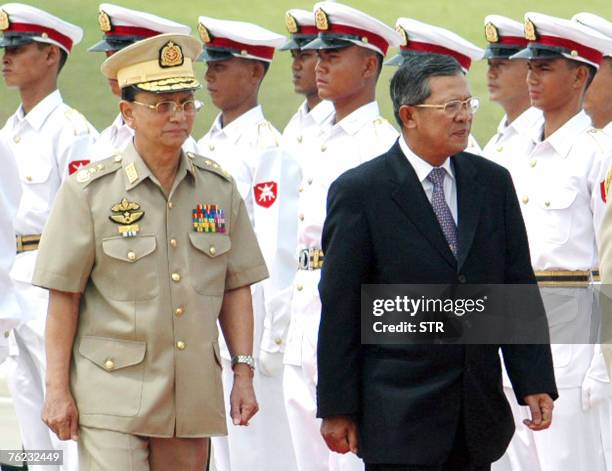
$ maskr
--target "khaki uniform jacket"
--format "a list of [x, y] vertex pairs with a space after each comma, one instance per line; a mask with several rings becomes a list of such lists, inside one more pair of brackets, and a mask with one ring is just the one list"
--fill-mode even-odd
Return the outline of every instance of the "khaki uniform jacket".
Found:
[[[71, 386], [79, 411], [82, 425], [147, 436], [202, 437], [226, 433], [217, 329], [216, 323], [225, 291], [249, 285], [267, 277], [267, 272], [243, 202], [231, 177], [212, 161], [190, 153], [182, 154], [173, 189], [167, 196], [131, 143], [120, 154], [91, 165], [69, 178], [61, 189], [43, 235], [33, 283], [46, 288], [82, 294], [71, 366]], [[199, 205], [216, 205], [215, 232], [198, 231], [192, 215]]]

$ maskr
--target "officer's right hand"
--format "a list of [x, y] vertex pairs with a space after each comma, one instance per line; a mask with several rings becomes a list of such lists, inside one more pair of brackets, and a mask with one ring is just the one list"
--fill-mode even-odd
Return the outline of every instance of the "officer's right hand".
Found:
[[259, 409], [256, 399], [252, 381], [253, 373], [249, 366], [245, 364], [238, 364], [233, 367], [234, 371], [234, 381], [230, 397], [230, 404], [231, 408], [230, 412], [232, 419], [234, 425], [241, 425], [246, 426], [251, 418], [256, 414]]
[[327, 417], [323, 418], [320, 431], [329, 449], [334, 452], [344, 454], [350, 452], [358, 454], [358, 439], [357, 426], [353, 418], [348, 416], [340, 415], [339, 416]]
[[43, 406], [42, 419], [45, 424], [57, 435], [60, 440], [78, 440], [78, 411], [72, 395], [69, 390], [56, 390], [52, 388], [47, 388], [45, 401]]

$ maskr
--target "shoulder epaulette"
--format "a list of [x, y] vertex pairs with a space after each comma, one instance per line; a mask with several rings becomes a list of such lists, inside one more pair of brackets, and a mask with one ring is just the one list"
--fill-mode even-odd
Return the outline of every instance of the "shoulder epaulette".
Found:
[[258, 148], [263, 149], [279, 146], [278, 132], [272, 125], [269, 121], [265, 120], [258, 123], [257, 128], [257, 133], [258, 141], [257, 139]]
[[71, 178], [73, 178], [84, 187], [88, 185], [91, 182], [103, 176], [114, 172], [122, 168], [122, 157], [120, 154], [116, 154], [108, 158], [90, 163], [74, 174]]
[[194, 166], [199, 168], [216, 174], [220, 176], [229, 181], [233, 181], [231, 175], [221, 167], [218, 163], [211, 159], [191, 152], [187, 152], [186, 154], [189, 159], [193, 162]]
[[592, 128], [587, 131], [587, 135], [591, 137], [595, 142], [599, 151], [604, 154], [608, 153], [612, 151], [612, 139], [606, 133], [599, 129], [595, 128]]
[[72, 108], [67, 108], [64, 114], [67, 119], [71, 124], [75, 135], [89, 134], [90, 130], [89, 124], [85, 117], [78, 111]]

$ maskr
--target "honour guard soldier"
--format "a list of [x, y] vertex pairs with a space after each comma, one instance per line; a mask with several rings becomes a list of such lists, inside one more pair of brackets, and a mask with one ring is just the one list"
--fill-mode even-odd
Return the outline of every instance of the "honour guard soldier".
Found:
[[[281, 135], [264, 116], [262, 108], [258, 103], [259, 88], [271, 63], [276, 49], [284, 44], [286, 38], [251, 23], [217, 19], [201, 16], [197, 27], [204, 46], [199, 59], [207, 63], [205, 78], [212, 102], [220, 111], [209, 131], [197, 144], [200, 151], [218, 161], [234, 178], [245, 203], [266, 262], [270, 270], [270, 279], [252, 288], [254, 319], [254, 353], [258, 367], [255, 372], [254, 385], [261, 411], [247, 428], [238, 428], [228, 423], [228, 437], [213, 438], [214, 460], [218, 471], [261, 471], [294, 469], [295, 465], [282, 393], [282, 351], [289, 323], [287, 301], [295, 271], [294, 257], [297, 234], [297, 203], [300, 175], [298, 163], [281, 147]], [[230, 372], [229, 357], [222, 341], [221, 346], [226, 401], [229, 400]]]
[[[466, 74], [470, 70], [472, 62], [483, 58], [483, 50], [455, 33], [440, 27], [434, 26], [409, 18], [399, 18], [396, 22], [396, 29], [402, 37], [399, 54], [386, 61], [384, 65], [401, 65], [405, 56], [416, 53], [433, 53], [449, 55], [457, 60]], [[481, 155], [482, 151], [476, 139], [470, 134], [466, 152]]]
[[47, 292], [31, 285], [32, 273], [37, 255], [38, 241], [62, 181], [69, 175], [88, 163], [91, 158], [93, 145], [98, 133], [80, 113], [65, 104], [57, 87], [58, 76], [73, 47], [80, 42], [83, 34], [82, 29], [35, 7], [16, 3], [0, 5], [0, 29], [3, 33], [0, 45], [4, 49], [3, 72], [5, 84], [19, 92], [21, 104], [0, 132], [0, 138], [15, 156], [22, 186], [22, 196], [14, 224], [17, 236], [16, 259], [11, 272], [22, 309], [22, 324], [15, 328], [10, 339], [9, 384], [21, 430], [24, 449], [52, 449], [60, 447], [64, 449], [64, 469], [76, 469], [76, 445], [68, 442], [60, 444], [40, 420], [44, 394], [45, 363], [43, 335], [48, 301]]
[[[99, 5], [98, 22], [104, 38], [87, 50], [91, 52], [104, 52], [107, 58], [116, 52], [136, 42], [159, 34], [168, 33], [191, 34], [191, 27], [151, 14], [126, 8], [112, 4], [104, 3]], [[123, 120], [120, 112], [111, 125], [102, 131], [96, 145], [96, 152], [101, 156], [106, 157], [115, 151], [123, 149], [133, 137], [134, 131]], [[190, 136], [184, 145], [185, 151], [198, 152], [195, 140]], [[115, 80], [109, 79], [109, 85], [113, 94], [119, 98], [121, 93], [120, 88]]]
[[[612, 137], [612, 47], [604, 51], [604, 58], [585, 96], [584, 108], [586, 112], [591, 118], [594, 127], [603, 130], [608, 136]], [[612, 22], [591, 13], [579, 13], [572, 18], [573, 20], [597, 31], [608, 38], [612, 38]]]
[[488, 43], [484, 55], [488, 63], [487, 80], [490, 99], [500, 105], [505, 113], [498, 126], [497, 132], [489, 141], [483, 150], [484, 156], [507, 168], [515, 161], [528, 154], [536, 143], [531, 137], [532, 128], [540, 126], [543, 119], [541, 110], [531, 106], [526, 80], [527, 74], [527, 60], [510, 60], [509, 58], [528, 45], [528, 41], [524, 36], [522, 24], [509, 18], [497, 15], [489, 15], [484, 19], [485, 27], [485, 36]]
[[375, 95], [375, 88], [387, 49], [399, 45], [400, 37], [393, 29], [367, 14], [342, 4], [333, 2], [318, 2], [313, 9], [319, 37], [300, 49], [317, 51], [316, 84], [320, 98], [334, 103], [334, 112], [322, 126], [308, 153], [301, 162], [303, 174], [302, 186], [299, 195], [298, 272], [294, 283], [291, 307], [291, 321], [285, 353], [284, 391], [292, 438], [300, 471], [332, 471], [363, 470], [363, 463], [353, 454], [340, 455], [329, 450], [320, 434], [320, 419], [316, 418], [317, 340], [321, 307], [317, 288], [324, 259], [321, 247], [321, 233], [326, 212], [327, 191], [332, 182], [345, 171], [381, 154], [391, 147], [398, 137], [397, 131], [381, 117]]
[[81, 470], [204, 470], [210, 436], [226, 433], [218, 341], [217, 317], [233, 357], [234, 384], [229, 411], [235, 424], [246, 425], [258, 408], [252, 386], [252, 315], [249, 285], [267, 277], [267, 271], [252, 230], [244, 204], [231, 177], [216, 162], [182, 150], [201, 104], [194, 99], [193, 91], [200, 86], [193, 73], [193, 62], [200, 51], [200, 43], [190, 36], [170, 33], [148, 38], [123, 49], [102, 63], [102, 72], [108, 79], [116, 79], [122, 90], [121, 113], [135, 131], [134, 140], [119, 154], [84, 168], [63, 184], [43, 236], [33, 283], [51, 290], [47, 329], [48, 361], [47, 392], [43, 419], [61, 439], [78, 438]]
[[282, 140], [283, 147], [300, 162], [304, 159], [310, 158], [308, 148], [310, 140], [318, 134], [321, 125], [327, 120], [334, 111], [333, 105], [330, 101], [320, 99], [316, 85], [315, 68], [318, 59], [316, 51], [310, 49], [302, 50], [303, 46], [315, 39], [318, 32], [315, 25], [314, 17], [311, 11], [296, 9], [291, 9], [286, 14], [286, 26], [290, 36], [286, 44], [279, 49], [284, 50], [290, 50], [292, 57], [292, 70], [294, 91], [300, 95], [304, 95], [305, 99], [284, 129]]
[[610, 399], [608, 374], [599, 347], [592, 343], [591, 328], [594, 299], [590, 285], [593, 271], [598, 265], [597, 234], [605, 208], [607, 175], [611, 158], [605, 153], [604, 134], [592, 128], [590, 120], [582, 109], [584, 95], [610, 41], [596, 32], [576, 22], [537, 13], [526, 13], [525, 18], [525, 37], [529, 42], [527, 47], [510, 58], [528, 61], [527, 83], [532, 106], [542, 109], [545, 121], [533, 131], [533, 138], [537, 143], [528, 155], [515, 155], [517, 162], [510, 167], [528, 233], [532, 264], [539, 282], [551, 332], [552, 353], [559, 396], [555, 408], [556, 422], [550, 429], [535, 434], [522, 424], [528, 411], [512, 404], [517, 430], [506, 454], [514, 470], [540, 469], [561, 470], [606, 470], [604, 451], [609, 435], [602, 417], [608, 410]]

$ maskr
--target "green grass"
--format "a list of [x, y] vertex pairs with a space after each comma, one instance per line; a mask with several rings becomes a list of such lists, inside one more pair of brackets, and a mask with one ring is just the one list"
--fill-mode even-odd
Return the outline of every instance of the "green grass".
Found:
[[[406, 16], [450, 29], [484, 48], [483, 19], [487, 14], [502, 14], [522, 21], [523, 13], [532, 10], [567, 18], [580, 11], [589, 11], [610, 19], [612, 15], [612, 3], [608, 0], [586, 0], [580, 3], [569, 0], [518, 0], [508, 1], [466, 0], [462, 2], [447, 0], [347, 0], [346, 3], [372, 14], [393, 27], [398, 16]], [[84, 39], [75, 49], [60, 77], [60, 88], [66, 102], [80, 111], [100, 130], [110, 124], [118, 109], [117, 101], [111, 94], [98, 68], [105, 57], [100, 53], [89, 53], [85, 50], [101, 38], [97, 20], [98, 0], [28, 0], [28, 4], [42, 8], [84, 28]], [[141, 0], [116, 0], [122, 6], [151, 12], [190, 25], [195, 30], [198, 15], [254, 22], [282, 34], [286, 33], [284, 26], [284, 12], [291, 8], [311, 9], [313, 3], [301, 0], [221, 0], [216, 2], [197, 0], [161, 0], [157, 2]], [[291, 81], [289, 53], [278, 53], [261, 90], [260, 100], [267, 117], [281, 130], [301, 102], [301, 98], [293, 93]], [[485, 79], [486, 63], [474, 63], [469, 75], [472, 93], [481, 98], [482, 104], [474, 123], [473, 132], [483, 146], [495, 130], [503, 111], [498, 106], [488, 101]], [[392, 122], [392, 110], [388, 94], [388, 83], [395, 68], [385, 67], [379, 82], [377, 95], [384, 116]], [[18, 93], [0, 84], [0, 124], [14, 112], [19, 103]], [[197, 93], [206, 104], [206, 109], [198, 116], [193, 135], [199, 139], [206, 131], [217, 113], [203, 90]], [[202, 78], [205, 65], [196, 64], [197, 77]]]

